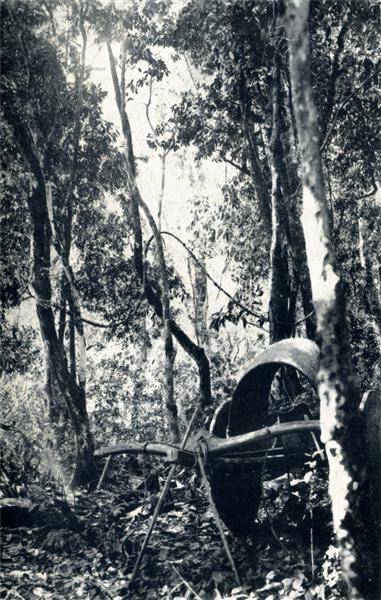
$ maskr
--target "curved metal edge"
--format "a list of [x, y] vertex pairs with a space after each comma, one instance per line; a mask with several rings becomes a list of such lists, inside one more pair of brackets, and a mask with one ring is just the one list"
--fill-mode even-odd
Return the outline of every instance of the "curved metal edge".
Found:
[[209, 427], [209, 432], [219, 437], [226, 438], [226, 429], [228, 422], [229, 413], [232, 400], [227, 400], [218, 406], [213, 415], [213, 417]]
[[[245, 431], [258, 429], [266, 424], [268, 408], [268, 394], [270, 390], [273, 377], [279, 366], [284, 365], [293, 367], [303, 374], [315, 388], [316, 386], [316, 379], [319, 363], [319, 349], [316, 343], [304, 338], [293, 338], [279, 341], [273, 344], [255, 358], [245, 370], [238, 383], [232, 399], [224, 402], [215, 411], [209, 429], [211, 433], [219, 437], [226, 438], [226, 430], [230, 412], [233, 422], [238, 410], [245, 410], [250, 406], [251, 412], [255, 403], [255, 418], [251, 424], [251, 429]], [[242, 430], [235, 431], [233, 426], [232, 435], [246, 432]]]
[[273, 344], [255, 358], [245, 370], [240, 378], [237, 389], [247, 375], [252, 375], [254, 370], [261, 366], [273, 363], [280, 365], [285, 365], [294, 367], [304, 375], [316, 388], [316, 379], [319, 363], [319, 348], [315, 342], [305, 338], [292, 338], [282, 340]]
[[258, 429], [268, 424], [269, 396], [272, 382], [276, 372], [282, 365], [293, 367], [307, 378], [315, 388], [319, 361], [319, 348], [314, 342], [303, 338], [294, 338], [276, 342], [258, 356], [249, 366], [241, 378], [234, 392], [230, 414], [231, 435], [237, 435]]

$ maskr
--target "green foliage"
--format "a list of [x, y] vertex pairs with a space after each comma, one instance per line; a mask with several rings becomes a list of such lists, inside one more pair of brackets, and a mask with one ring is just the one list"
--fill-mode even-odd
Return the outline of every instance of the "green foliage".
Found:
[[6, 308], [18, 306], [28, 289], [30, 266], [29, 217], [26, 204], [26, 199], [28, 187], [28, 176], [25, 172], [19, 156], [12, 144], [11, 135], [2, 120], [1, 127], [2, 142], [1, 147], [1, 195], [0, 228], [1, 232], [0, 243], [0, 277], [1, 281], [0, 294], [0, 303], [2, 314]]
[[34, 328], [30, 326], [20, 326], [15, 325], [11, 326], [5, 324], [0, 326], [0, 340], [1, 344], [0, 363], [0, 374], [23, 373], [39, 358], [39, 349], [36, 343], [37, 334]]
[[43, 375], [36, 364], [20, 374], [2, 374], [1, 406], [1, 422], [2, 426], [1, 439], [1, 494], [7, 496], [18, 496], [16, 486], [22, 486], [27, 489], [34, 483], [44, 477], [60, 477], [60, 468], [53, 455], [45, 402], [45, 391], [42, 383]]

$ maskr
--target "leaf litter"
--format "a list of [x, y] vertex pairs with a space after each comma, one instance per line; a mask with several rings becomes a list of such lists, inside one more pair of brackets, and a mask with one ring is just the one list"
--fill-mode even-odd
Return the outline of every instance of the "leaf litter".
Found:
[[[277, 535], [283, 539], [282, 546], [272, 532], [264, 512], [252, 538], [238, 539], [227, 531], [227, 539], [242, 581], [242, 587], [238, 587], [226, 558], [213, 518], [203, 494], [195, 485], [190, 504], [186, 497], [187, 484], [183, 481], [174, 481], [171, 491], [171, 503], [163, 509], [143, 560], [141, 570], [132, 589], [129, 584], [136, 558], [148, 527], [153, 508], [145, 512], [146, 504], [143, 491], [138, 498], [136, 492], [126, 493], [116, 488], [80, 495], [70, 509], [74, 518], [70, 524], [63, 520], [49, 521], [49, 506], [55, 507], [54, 493], [50, 492], [50, 502], [44, 502], [44, 513], [38, 523], [30, 528], [5, 529], [2, 541], [2, 560], [0, 600], [34, 600], [38, 598], [45, 600], [101, 600], [109, 598], [114, 600], [179, 599], [201, 598], [205, 600], [243, 600], [249, 598], [256, 600], [294, 600], [305, 598], [309, 600], [335, 600], [342, 597], [342, 585], [334, 547], [329, 545], [326, 555], [324, 547], [315, 547], [315, 570], [312, 576], [308, 544], [300, 536], [300, 527], [290, 527], [290, 518], [287, 527], [283, 532], [275, 514], [273, 526], [279, 529]], [[49, 527], [42, 524], [44, 520], [49, 522]]]

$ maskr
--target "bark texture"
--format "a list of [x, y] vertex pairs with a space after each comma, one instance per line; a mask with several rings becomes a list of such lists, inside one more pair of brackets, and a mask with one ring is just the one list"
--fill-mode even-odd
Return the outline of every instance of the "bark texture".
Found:
[[[87, 414], [84, 389], [78, 385], [69, 371], [65, 354], [56, 330], [52, 305], [52, 294], [50, 276], [52, 234], [45, 179], [37, 151], [35, 147], [32, 134], [13, 104], [4, 102], [5, 117], [12, 128], [15, 140], [33, 176], [32, 191], [29, 200], [29, 208], [32, 226], [33, 252], [33, 285], [36, 295], [37, 312], [41, 333], [45, 348], [47, 369], [47, 388], [49, 396], [51, 415], [56, 415], [57, 406], [60, 413], [63, 406], [67, 409], [75, 436], [76, 452], [74, 459], [74, 470], [70, 484], [72, 488], [94, 482], [97, 477], [93, 455], [94, 447]], [[58, 434], [57, 439], [59, 444], [60, 437]]]
[[363, 418], [359, 408], [359, 396], [354, 377], [346, 329], [345, 310], [345, 300], [339, 277], [335, 269], [335, 260], [331, 239], [328, 209], [325, 193], [320, 147], [320, 135], [311, 82], [308, 21], [309, 15], [309, 0], [288, 0], [286, 21], [289, 44], [290, 66], [293, 99], [303, 172], [303, 221], [318, 330], [318, 339], [321, 351], [321, 364], [318, 376], [318, 388], [321, 405], [321, 418], [322, 440], [325, 444], [329, 463], [329, 489], [332, 502], [332, 511], [343, 571], [348, 584], [348, 596], [352, 599], [377, 598], [378, 571], [377, 548], [369, 507], [368, 486], [366, 460], [364, 449], [365, 439]]
[[[272, 288], [271, 303], [275, 304], [280, 302], [274, 295], [285, 294], [288, 289], [288, 298], [284, 297], [280, 315], [284, 322], [275, 327], [273, 342], [293, 335], [296, 318], [297, 296], [299, 290], [305, 321], [307, 337], [314, 340], [316, 329], [316, 323], [313, 304], [310, 276], [308, 267], [304, 234], [300, 219], [299, 198], [300, 183], [295, 162], [291, 158], [295, 153], [291, 139], [291, 130], [294, 119], [293, 103], [286, 98], [286, 86], [289, 72], [281, 57], [286, 55], [285, 42], [279, 47], [274, 48], [273, 70], [272, 125], [271, 147], [272, 165], [272, 233], [273, 239], [272, 250], [278, 250], [278, 259], [272, 251], [272, 282], [274, 282], [275, 269], [278, 264], [278, 278], [283, 280], [284, 288]], [[274, 3], [273, 36], [281, 29], [277, 3]], [[276, 226], [279, 231], [273, 231]]]
[[82, 40], [81, 55], [76, 84], [76, 102], [74, 126], [73, 147], [68, 184], [63, 201], [63, 205], [58, 208], [59, 218], [54, 224], [55, 217], [52, 202], [51, 217], [51, 223], [53, 234], [53, 245], [62, 263], [61, 299], [62, 305], [59, 326], [59, 338], [63, 344], [66, 317], [65, 306], [67, 301], [70, 310], [69, 337], [70, 370], [74, 379], [78, 378], [79, 385], [85, 392], [86, 384], [86, 341], [81, 312], [81, 303], [73, 271], [70, 264], [70, 257], [72, 241], [73, 208], [74, 192], [77, 180], [80, 144], [82, 128], [83, 96], [86, 63], [87, 35], [85, 24], [85, 19], [88, 8], [88, 1], [80, 1], [79, 6], [78, 24]]
[[166, 407], [167, 416], [170, 438], [173, 443], [178, 443], [180, 440], [180, 434], [178, 416], [178, 411], [174, 394], [174, 363], [175, 353], [171, 328], [170, 302], [169, 298], [170, 292], [162, 239], [160, 232], [152, 215], [146, 203], [140, 197], [140, 204], [145, 214], [155, 238], [157, 255], [161, 274], [161, 295], [163, 314], [163, 332], [165, 355]]
[[295, 318], [296, 303], [292, 301], [292, 293], [290, 283], [290, 267], [285, 233], [286, 229], [286, 213], [284, 203], [284, 183], [282, 186], [282, 177], [284, 180], [286, 174], [281, 163], [281, 155], [283, 151], [281, 140], [281, 110], [280, 106], [281, 98], [280, 67], [279, 58], [276, 52], [274, 64], [273, 79], [273, 113], [271, 142], [272, 160], [271, 170], [272, 176], [272, 195], [271, 199], [272, 211], [272, 225], [271, 230], [272, 238], [270, 256], [270, 293], [269, 312], [270, 334], [270, 345], [290, 336]]
[[193, 321], [197, 344], [209, 350], [209, 336], [207, 322], [208, 300], [208, 292], [205, 259], [201, 257], [200, 261], [196, 261], [192, 256], [188, 256], [188, 270], [192, 288], [194, 314]]

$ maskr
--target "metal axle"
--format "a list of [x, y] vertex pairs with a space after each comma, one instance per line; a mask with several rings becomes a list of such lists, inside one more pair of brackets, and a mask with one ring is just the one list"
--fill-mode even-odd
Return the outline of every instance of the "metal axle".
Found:
[[99, 458], [123, 454], [144, 454], [162, 457], [167, 462], [193, 468], [197, 463], [196, 448], [203, 445], [205, 455], [211, 458], [223, 456], [227, 459], [230, 455], [234, 459], [234, 451], [247, 448], [254, 450], [255, 445], [262, 445], [265, 441], [290, 434], [320, 431], [320, 420], [314, 420], [279, 423], [251, 432], [228, 438], [220, 438], [211, 434], [205, 430], [200, 430], [191, 441], [187, 449], [166, 443], [158, 442], [133, 442], [101, 448], [95, 451], [95, 457]]

